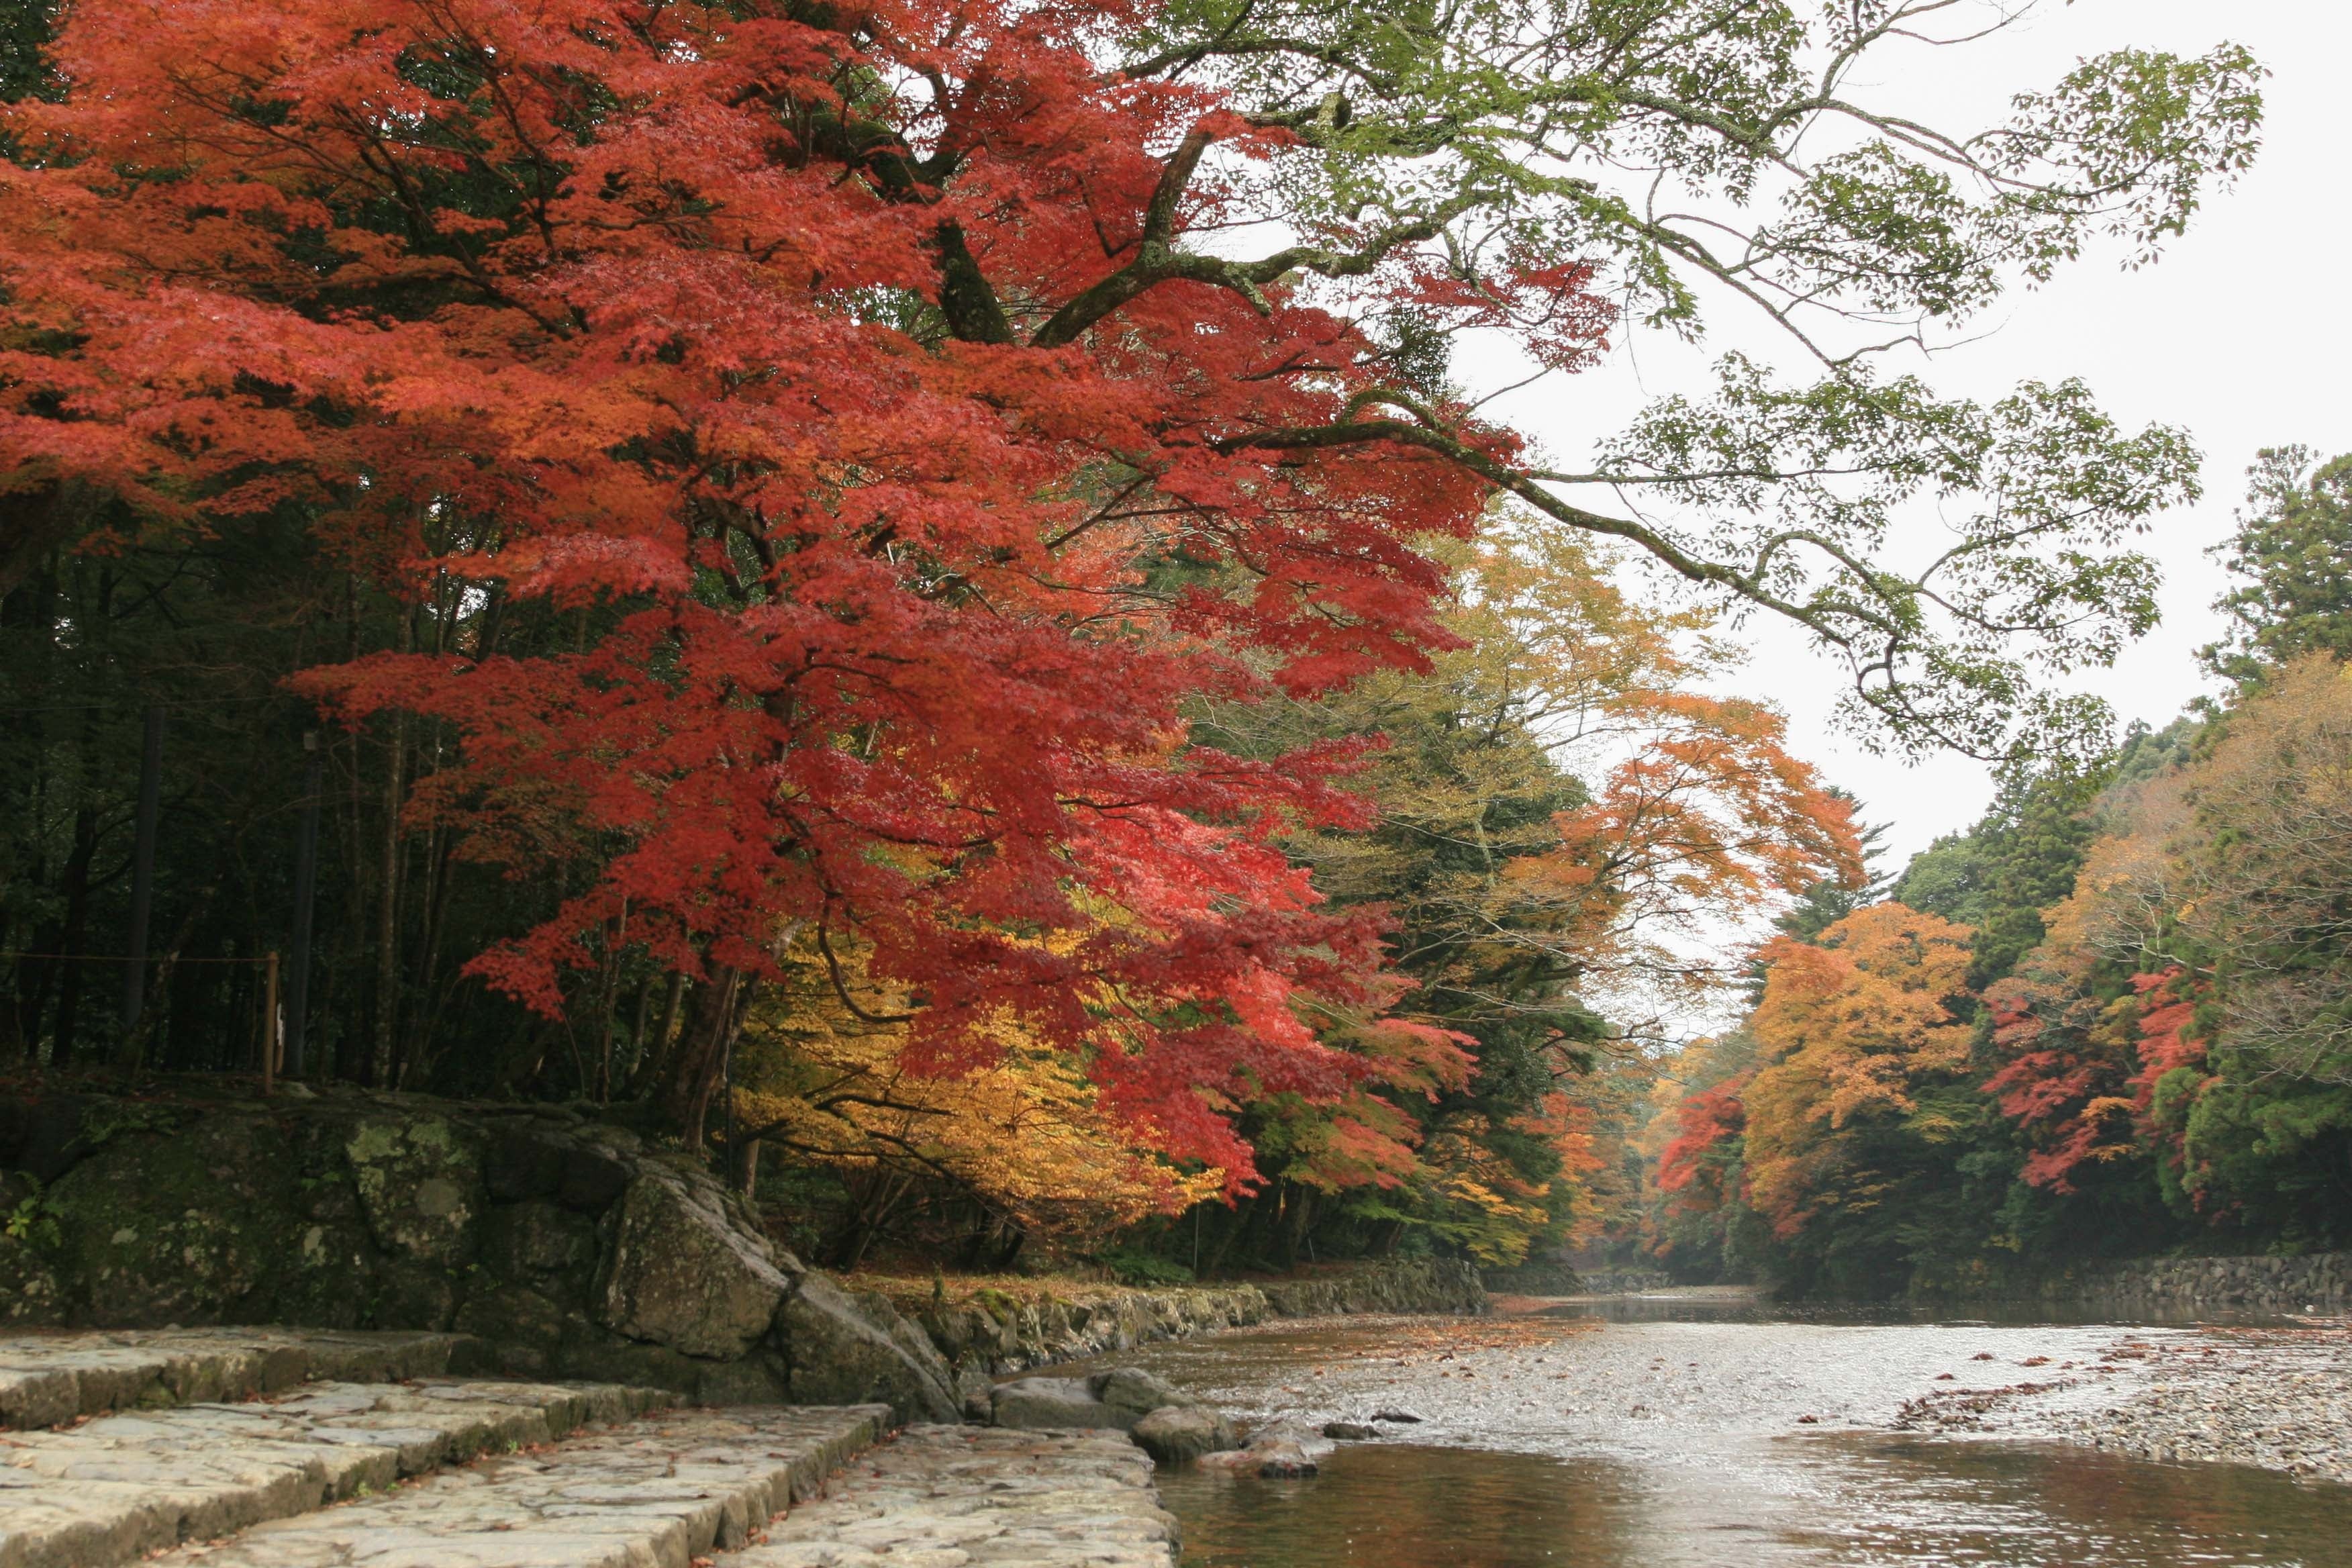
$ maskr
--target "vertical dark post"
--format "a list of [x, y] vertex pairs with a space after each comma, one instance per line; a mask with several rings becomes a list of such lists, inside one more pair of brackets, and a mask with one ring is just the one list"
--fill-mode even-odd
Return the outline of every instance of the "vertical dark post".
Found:
[[318, 844], [322, 796], [323, 751], [318, 732], [306, 731], [303, 744], [308, 756], [305, 777], [303, 811], [298, 841], [294, 891], [295, 905], [288, 991], [284, 1054], [287, 1076], [297, 1079], [304, 1075], [308, 994], [317, 877]]
[[142, 763], [136, 817], [131, 919], [123, 986], [121, 1026], [126, 1064], [131, 1060], [131, 1038], [142, 1013], [145, 983], [146, 954], [153, 892], [153, 871], [160, 796], [160, 774], [163, 729], [163, 708], [151, 703], [144, 709]]
[[261, 1049], [261, 1070], [262, 1092], [266, 1098], [273, 1090], [280, 1043], [278, 1022], [279, 993], [279, 953], [274, 949], [266, 953]]

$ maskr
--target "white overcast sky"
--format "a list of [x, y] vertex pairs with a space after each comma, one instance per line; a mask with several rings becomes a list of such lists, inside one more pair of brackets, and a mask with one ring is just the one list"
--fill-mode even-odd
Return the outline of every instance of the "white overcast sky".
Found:
[[[2154, 268], [2124, 271], [2112, 255], [2084, 258], [2036, 292], [2017, 294], [1980, 324], [1990, 335], [1911, 364], [1945, 391], [1992, 397], [2020, 380], [2083, 376], [2110, 412], [2132, 426], [2154, 420], [2187, 428], [2205, 457], [2203, 500], [2159, 517], [2147, 547], [2165, 564], [2164, 623], [2115, 668], [2084, 679], [2126, 719], [2167, 723], [2202, 685], [2192, 654], [2215, 635], [2218, 570], [2204, 551], [2230, 531], [2246, 467], [2259, 447], [2301, 442], [2330, 454], [2352, 447], [2352, 291], [2344, 267], [2352, 224], [2345, 167], [2352, 159], [2352, 8], [2335, 0], [2078, 0], [2069, 6], [2046, 2], [2035, 16], [2006, 37], [1889, 61], [1876, 101], [1923, 105], [1931, 122], [1969, 131], [2002, 119], [2011, 91], [2051, 86], [2078, 58], [2127, 44], [2198, 55], [2225, 38], [2249, 46], [2270, 70], [2262, 157], [2231, 191], [2210, 197], [2199, 219]], [[1791, 637], [1758, 626], [1748, 689], [1771, 695], [1789, 710], [1798, 748], [1864, 801], [1866, 819], [1889, 824], [1890, 866], [1981, 814], [1992, 791], [1984, 768], [1952, 756], [1915, 766], [1872, 754], [1825, 722], [1841, 675]], [[1596, 370], [1497, 400], [1492, 409], [1564, 460], [1586, 454], [1649, 395], [1701, 384], [1693, 374], [1709, 353], [1761, 342], [1719, 305], [1703, 353], [1680, 358], [1659, 343], [1635, 343]], [[1498, 384], [1516, 376], [1473, 363], [1465, 379]]]

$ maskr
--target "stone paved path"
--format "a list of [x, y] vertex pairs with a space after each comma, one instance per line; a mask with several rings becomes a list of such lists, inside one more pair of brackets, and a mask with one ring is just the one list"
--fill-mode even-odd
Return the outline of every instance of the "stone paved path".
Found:
[[917, 1426], [851, 1466], [821, 1500], [772, 1524], [766, 1542], [721, 1561], [724, 1568], [1174, 1568], [1177, 1522], [1157, 1504], [1150, 1460], [1121, 1434]]
[[1156, 1503], [1150, 1459], [1118, 1433], [916, 1426], [861, 1459], [887, 1429], [887, 1405], [672, 1410], [663, 1392], [611, 1385], [532, 1384], [450, 1375], [469, 1348], [464, 1335], [254, 1329], [30, 1333], [0, 1338], [0, 1568], [114, 1568], [143, 1559], [160, 1568], [688, 1568], [716, 1552], [728, 1568], [1174, 1568], [1176, 1524]]
[[0, 1428], [45, 1426], [99, 1412], [231, 1399], [287, 1389], [314, 1379], [381, 1384], [448, 1373], [454, 1357], [471, 1342], [463, 1335], [425, 1332], [380, 1332], [201, 1327], [188, 1330], [62, 1331], [0, 1336]]
[[688, 1568], [698, 1555], [741, 1545], [773, 1515], [821, 1489], [826, 1477], [878, 1436], [890, 1414], [887, 1405], [839, 1407], [756, 1407], [678, 1412], [583, 1434], [544, 1448], [484, 1458], [343, 1506], [262, 1524], [222, 1542], [189, 1546], [151, 1560], [155, 1568]]
[[155, 1551], [318, 1508], [478, 1454], [549, 1443], [590, 1422], [626, 1421], [670, 1399], [659, 1391], [601, 1385], [566, 1386], [430, 1378], [405, 1384], [309, 1384], [288, 1394], [236, 1404], [209, 1403], [102, 1416], [54, 1430], [0, 1432], [0, 1568], [103, 1568]]

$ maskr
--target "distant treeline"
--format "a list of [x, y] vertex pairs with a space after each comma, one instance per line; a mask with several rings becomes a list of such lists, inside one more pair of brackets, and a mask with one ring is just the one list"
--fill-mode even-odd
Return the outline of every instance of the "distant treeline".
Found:
[[1827, 890], [1793, 914], [1761, 956], [1757, 1004], [1742, 1029], [1685, 1053], [1649, 1136], [1657, 1162], [1643, 1245], [1687, 1278], [1762, 1277], [1797, 1292], [1843, 1296], [1963, 1291], [2069, 1262], [2176, 1249], [2301, 1251], [2352, 1245], [2352, 456], [2314, 468], [2310, 452], [2264, 452], [2237, 534], [2223, 547], [2231, 635], [2201, 654], [2228, 689], [2158, 732], [2134, 731], [2097, 770], [2012, 780], [1980, 823], [1923, 851], [1889, 884], [1854, 900]]

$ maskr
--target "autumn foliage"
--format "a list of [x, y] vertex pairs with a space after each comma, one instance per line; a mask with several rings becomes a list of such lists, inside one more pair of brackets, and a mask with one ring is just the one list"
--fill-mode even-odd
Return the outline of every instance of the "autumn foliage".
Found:
[[[2060, 779], [1965, 842], [1948, 840], [1919, 858], [1898, 891], [1991, 917], [1974, 931], [1890, 901], [1864, 910], [1807, 942], [1786, 938], [1765, 948], [1763, 996], [1738, 1039], [1756, 1051], [1760, 1067], [1666, 1099], [1654, 1137], [1652, 1231], [1668, 1256], [1707, 1245], [1811, 1288], [1970, 1289], [2001, 1282], [2004, 1272], [2179, 1242], [2245, 1246], [2342, 1235], [2339, 1193], [2352, 1148], [2342, 933], [2352, 862], [2341, 852], [2352, 749], [2352, 680], [2331, 655], [2307, 653], [2265, 668], [2215, 717], [2128, 741], [2096, 789]], [[2016, 889], [2065, 890], [2022, 910], [2000, 903], [2012, 866]], [[1769, 1231], [1760, 1252], [1738, 1231], [1749, 1219]]]
[[1741, 1097], [1748, 1080], [1745, 1073], [1727, 1081], [1681, 1097], [1673, 1107], [1673, 1135], [1657, 1158], [1656, 1185], [1681, 1209], [1702, 1210], [1717, 1207], [1726, 1197], [1727, 1147], [1744, 1133], [1747, 1111]]
[[[1361, 1008], [1381, 1000], [1371, 924], [1330, 915], [1268, 838], [1285, 822], [1360, 822], [1358, 802], [1330, 784], [1345, 750], [1248, 763], [1186, 739], [1186, 700], [1317, 689], [1447, 645], [1432, 612], [1441, 575], [1407, 541], [1470, 528], [1484, 486], [1412, 450], [1262, 451], [1254, 432], [1330, 421], [1373, 376], [1349, 321], [1272, 288], [1259, 298], [1174, 276], [1135, 286], [1128, 263], [1175, 225], [1215, 220], [1216, 178], [1173, 189], [1147, 148], [1188, 133], [1248, 153], [1278, 142], [1189, 87], [1100, 77], [1086, 54], [1099, 13], [983, 5], [883, 6], [847, 31], [790, 8], [375, 0], [286, 9], [88, 1], [58, 48], [61, 70], [108, 89], [18, 110], [16, 132], [49, 150], [40, 168], [2, 168], [16, 331], [71, 341], [70, 353], [6, 353], [15, 462], [137, 499], [141, 531], [210, 530], [292, 506], [353, 570], [397, 578], [435, 608], [417, 647], [316, 669], [301, 688], [353, 721], [390, 707], [446, 722], [464, 749], [410, 810], [463, 818], [462, 857], [530, 871], [551, 847], [594, 847], [602, 869], [551, 921], [474, 961], [478, 973], [546, 1009], [619, 932], [694, 975], [772, 976], [782, 943], [865, 944], [877, 976], [913, 995], [917, 1058], [984, 1061], [995, 1018], [1088, 1059], [1107, 1098], [1166, 1148], [1247, 1170], [1218, 1112], [1248, 1087], [1335, 1092], [1349, 1075], [1292, 1012], [1299, 995]], [[575, 652], [508, 658], [482, 597], [601, 613]], [[1529, 276], [1531, 293], [1566, 300], [1575, 279]], [[994, 297], [961, 286], [977, 263]]]
[[[1831, 350], [1834, 335], [1950, 328], [2099, 234], [2152, 251], [2252, 155], [2258, 68], [2243, 50], [2101, 56], [1982, 137], [1946, 136], [1831, 86], [1898, 29], [1832, 11], [1757, 31], [1737, 14], [1446, 13], [1407, 26], [1356, 0], [1280, 8], [1134, 0], [544, 0], [76, 1], [9, 35], [0, 147], [0, 633], [26, 656], [28, 710], [108, 715], [46, 725], [24, 763], [40, 937], [0, 1052], [242, 1067], [218, 1026], [268, 1011], [237, 979], [140, 1019], [138, 973], [110, 1035], [79, 1002], [128, 710], [245, 708], [206, 747], [207, 837], [167, 868], [174, 944], [196, 939], [224, 886], [249, 909], [219, 960], [247, 965], [321, 877], [316, 846], [247, 850], [286, 823], [328, 818], [332, 984], [328, 1071], [382, 1086], [654, 1100], [697, 1149], [719, 1110], [739, 1178], [764, 1145], [848, 1175], [862, 1215], [936, 1178], [1014, 1229], [1148, 1221], [1203, 1195], [1268, 1194], [1286, 1247], [1332, 1212], [1369, 1247], [1414, 1226], [1489, 1262], [1597, 1231], [1633, 1058], [1738, 975], [1748, 951], [1723, 932], [1864, 875], [1851, 807], [1794, 754], [1772, 704], [1736, 694], [1715, 617], [1733, 603], [1801, 625], [1894, 742], [2014, 754], [2020, 725], [2071, 747], [2095, 730], [2095, 705], [2032, 691], [2033, 674], [2105, 661], [2154, 614], [2150, 572], [2126, 536], [2195, 482], [2178, 432], [2125, 430], [2071, 381], [1979, 405]], [[1788, 1172], [1835, 1164], [1845, 1127], [1918, 1112], [1905, 1086], [1945, 1069], [1950, 932], [1863, 912], [1820, 945], [1775, 949], [1759, 1031], [1772, 1058], [1744, 1088], [1748, 1188], [1787, 1226], [1801, 1223]], [[1702, 286], [1765, 310], [1822, 377], [1785, 385], [1733, 354], [1705, 397], [1660, 399], [1578, 474], [1547, 468], [1448, 369], [1450, 344], [1472, 332], [1550, 374], [1587, 367], [1625, 330], [1696, 331]], [[1748, 259], [1555, 162], [1753, 205]], [[1874, 562], [1897, 508], [1933, 501], [1958, 541], [1916, 577]], [[1865, 163], [1811, 151], [1828, 119], [1884, 150]], [[1685, 1130], [1695, 1158], [1739, 1125], [1726, 1098]], [[1635, 558], [1692, 592], [1664, 606], [1630, 590]], [[299, 774], [239, 754], [304, 741]]]
[[1765, 1060], [1746, 1092], [1748, 1184], [1751, 1201], [1780, 1234], [1792, 1234], [1824, 1205], [1865, 1199], [1875, 1174], [1855, 1135], [1873, 1121], [1916, 1116], [1921, 1084], [1959, 1071], [1967, 1062], [1968, 1027], [1950, 1005], [1965, 992], [1968, 931], [1940, 918], [1889, 902], [1858, 911], [1823, 931], [1819, 945], [1783, 940], [1764, 950], [1769, 967], [1764, 995], [1751, 1023]]

